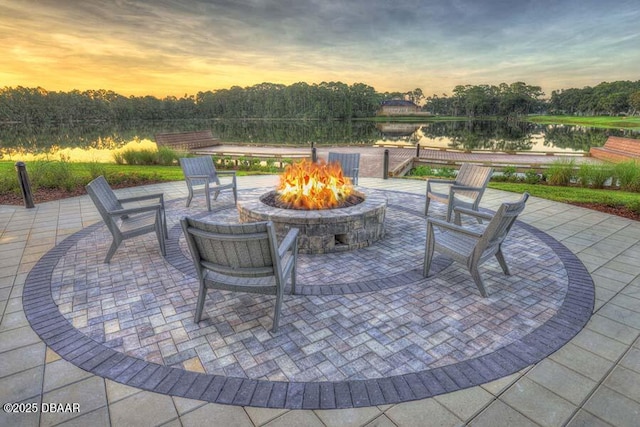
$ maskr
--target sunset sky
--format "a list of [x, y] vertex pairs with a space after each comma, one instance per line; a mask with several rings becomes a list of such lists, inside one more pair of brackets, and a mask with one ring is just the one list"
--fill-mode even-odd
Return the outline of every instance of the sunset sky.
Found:
[[336, 81], [369, 84], [379, 91], [408, 91], [420, 87], [426, 95], [449, 93], [457, 84], [495, 84], [519, 81], [541, 86], [548, 96], [556, 89], [597, 85], [601, 81], [640, 80], [640, 1], [564, 0], [469, 0], [431, 1], [343, 0], [202, 0], [198, 1], [140, 0], [0, 0], [0, 87], [41, 87], [54, 91], [109, 89], [124, 95], [181, 96], [238, 85], [244, 87], [264, 82], [281, 83]]

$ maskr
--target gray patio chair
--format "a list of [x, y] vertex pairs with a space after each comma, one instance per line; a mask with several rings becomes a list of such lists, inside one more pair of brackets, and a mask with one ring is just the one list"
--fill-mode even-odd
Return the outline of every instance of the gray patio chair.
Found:
[[273, 222], [260, 222], [240, 224], [225, 224], [206, 222], [187, 217], [180, 220], [196, 270], [199, 281], [198, 300], [194, 319], [196, 323], [200, 322], [208, 289], [217, 289], [238, 292], [276, 295], [272, 332], [277, 333], [284, 291], [287, 281], [291, 280], [291, 293], [295, 295], [298, 229], [292, 228], [278, 246]]
[[[233, 190], [234, 202], [237, 203], [237, 194], [236, 175], [235, 171], [217, 171], [215, 167], [211, 156], [201, 156], [203, 157], [183, 158], [178, 159], [185, 177], [189, 193], [186, 204], [187, 208], [190, 204], [195, 192], [204, 192], [206, 198], [207, 208], [211, 212], [211, 206], [210, 193], [213, 192], [213, 199], [216, 200], [220, 192], [224, 190]], [[231, 176], [233, 180], [229, 183], [221, 184], [219, 176]]]
[[328, 163], [334, 162], [338, 162], [341, 166], [344, 175], [350, 178], [354, 186], [358, 184], [359, 167], [360, 153], [348, 153], [328, 152]]
[[[167, 229], [163, 193], [125, 198], [118, 198], [113, 191], [103, 176], [99, 176], [88, 184], [85, 188], [103, 219], [113, 238], [112, 243], [103, 262], [108, 264], [122, 241], [134, 237], [152, 232], [156, 233], [162, 255], [166, 255], [165, 240], [168, 234]], [[147, 205], [138, 203], [135, 207], [125, 208], [123, 204], [146, 201]], [[156, 201], [152, 204], [148, 204], [148, 201]]]
[[[424, 277], [428, 276], [434, 251], [444, 254], [465, 265], [469, 270], [472, 277], [482, 296], [486, 298], [487, 292], [477, 267], [495, 255], [504, 273], [511, 275], [501, 249], [502, 244], [519, 214], [524, 210], [529, 194], [525, 192], [519, 201], [510, 203], [503, 203], [494, 215], [490, 215], [459, 207], [455, 208], [455, 224], [441, 220], [431, 218], [427, 219], [427, 236], [423, 272]], [[465, 214], [490, 221], [482, 233], [461, 227], [460, 214]], [[434, 233], [436, 226], [443, 231], [439, 234]]]
[[[459, 206], [469, 208], [477, 212], [480, 201], [493, 172], [492, 168], [474, 165], [467, 163], [463, 163], [457, 175], [454, 180], [432, 179], [427, 180], [425, 211], [425, 216], [428, 216], [428, 211], [431, 199], [447, 204], [447, 213], [446, 217], [447, 221], [451, 221], [451, 215], [455, 206]], [[432, 187], [433, 184], [439, 184], [436, 188]], [[442, 188], [444, 184], [448, 185], [446, 189]], [[478, 219], [480, 223], [482, 219]]]

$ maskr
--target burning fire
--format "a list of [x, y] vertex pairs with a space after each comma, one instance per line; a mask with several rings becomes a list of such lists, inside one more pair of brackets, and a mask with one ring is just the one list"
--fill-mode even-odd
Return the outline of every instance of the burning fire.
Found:
[[296, 209], [305, 209], [312, 210], [338, 207], [352, 192], [352, 183], [348, 177], [344, 177], [339, 163], [335, 162], [328, 164], [324, 162], [315, 163], [305, 160], [287, 166], [280, 178], [280, 182], [276, 191], [280, 202]]

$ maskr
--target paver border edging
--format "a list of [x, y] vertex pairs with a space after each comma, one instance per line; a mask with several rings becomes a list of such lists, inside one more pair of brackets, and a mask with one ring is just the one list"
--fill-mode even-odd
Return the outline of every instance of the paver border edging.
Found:
[[90, 226], [68, 237], [44, 255], [29, 272], [24, 284], [23, 305], [25, 314], [32, 328], [48, 346], [66, 360], [91, 373], [124, 384], [153, 392], [217, 403], [259, 407], [297, 409], [327, 409], [361, 407], [397, 403], [421, 399], [478, 385], [504, 377], [539, 361], [557, 350], [579, 332], [589, 320], [594, 307], [595, 295], [593, 280], [584, 266], [572, 252], [554, 238], [532, 226], [518, 221], [517, 225], [534, 235], [555, 252], [562, 262], [567, 273], [568, 284], [565, 299], [555, 315], [542, 325], [520, 339], [489, 354], [442, 367], [401, 375], [375, 379], [334, 382], [282, 382], [239, 378], [193, 372], [149, 362], [120, 353], [96, 342], [74, 328], [59, 311], [51, 292], [52, 274], [59, 259], [75, 244], [101, 226], [102, 222]]

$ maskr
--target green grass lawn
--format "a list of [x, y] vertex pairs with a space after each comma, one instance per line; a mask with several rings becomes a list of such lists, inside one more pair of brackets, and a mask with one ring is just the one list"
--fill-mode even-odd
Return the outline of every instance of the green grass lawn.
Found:
[[620, 128], [636, 130], [640, 130], [640, 117], [623, 117], [601, 116], [590, 117], [568, 116], [531, 116], [527, 118], [527, 120], [535, 123], [546, 124], [557, 124], [578, 125], [601, 128]]

